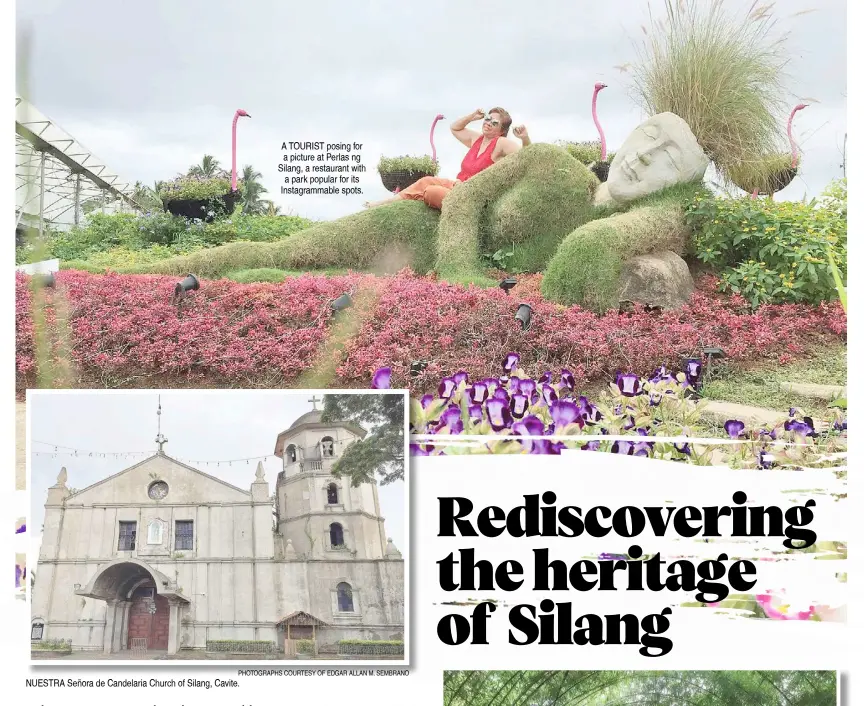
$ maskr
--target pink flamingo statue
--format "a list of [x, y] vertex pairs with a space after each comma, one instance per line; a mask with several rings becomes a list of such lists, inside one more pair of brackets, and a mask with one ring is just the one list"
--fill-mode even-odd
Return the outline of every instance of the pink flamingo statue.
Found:
[[792, 169], [797, 169], [798, 155], [798, 150], [797, 145], [792, 135], [792, 122], [794, 117], [797, 112], [807, 107], [807, 104], [800, 103], [794, 107], [788, 119], [787, 126], [787, 135], [790, 142], [790, 146], [792, 151], [791, 166]]
[[[797, 174], [797, 168], [799, 156], [798, 148], [792, 134], [792, 122], [797, 112], [807, 107], [807, 104], [800, 103], [792, 109], [787, 122], [787, 135], [790, 143], [791, 155], [790, 167], [774, 177], [774, 181], [773, 188], [767, 192], [768, 197], [772, 198], [773, 194], [785, 188]], [[754, 199], [759, 195], [760, 191], [757, 187], [750, 196]]]
[[437, 155], [434, 143], [434, 133], [436, 125], [439, 121], [444, 119], [444, 116], [442, 114], [438, 114], [435, 118], [432, 124], [430, 131], [430, 143], [432, 150], [432, 161], [435, 162], [437, 161], [436, 156]]
[[592, 117], [599, 134], [601, 151], [600, 160], [601, 162], [606, 160], [606, 145], [605, 136], [599, 121], [597, 114], [597, 99], [600, 91], [607, 87], [607, 85], [599, 82], [596, 82], [594, 88], [594, 92], [592, 98]]
[[606, 144], [605, 135], [599, 121], [597, 114], [597, 100], [599, 92], [608, 86], [600, 82], [596, 82], [594, 88], [594, 92], [592, 98], [592, 115], [594, 123], [599, 133], [601, 154], [599, 162], [592, 165], [592, 170], [601, 182], [606, 180], [608, 176], [609, 166], [606, 160]]
[[244, 110], [238, 109], [234, 116], [232, 124], [232, 174], [231, 189], [232, 193], [237, 192], [237, 175], [236, 152], [236, 138], [237, 122], [239, 117], [252, 117]]

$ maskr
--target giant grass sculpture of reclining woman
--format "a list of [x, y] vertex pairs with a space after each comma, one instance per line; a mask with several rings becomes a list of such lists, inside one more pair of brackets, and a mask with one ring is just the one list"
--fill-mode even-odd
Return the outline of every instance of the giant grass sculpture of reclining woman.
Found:
[[641, 123], [617, 152], [606, 181], [602, 186], [592, 172], [557, 145], [534, 143], [487, 167], [445, 195], [440, 214], [421, 200], [403, 199], [328, 222], [322, 222], [275, 243], [233, 243], [156, 263], [139, 271], [218, 277], [232, 270], [258, 268], [296, 270], [340, 267], [389, 271], [409, 266], [419, 273], [434, 271], [447, 281], [494, 285], [484, 274], [481, 255], [512, 247], [511, 265], [521, 271], [546, 271], [542, 291], [547, 298], [566, 304], [577, 303], [600, 312], [616, 306], [618, 275], [626, 258], [668, 249], [683, 254], [690, 235], [684, 221], [684, 202], [700, 185], [709, 161], [687, 124], [679, 116], [664, 112]]
[[[514, 127], [514, 134], [522, 144], [506, 139], [512, 122], [510, 114], [504, 108], [496, 107], [485, 113], [481, 108], [451, 124], [451, 133], [470, 149], [461, 163], [461, 169], [455, 181], [443, 178], [428, 176], [420, 179], [394, 196], [380, 201], [366, 203], [366, 207], [375, 207], [406, 199], [423, 201], [428, 207], [440, 210], [444, 199], [457, 184], [462, 183], [511, 154], [530, 144], [530, 138], [524, 125]], [[470, 123], [482, 120], [481, 134], [467, 127]]]

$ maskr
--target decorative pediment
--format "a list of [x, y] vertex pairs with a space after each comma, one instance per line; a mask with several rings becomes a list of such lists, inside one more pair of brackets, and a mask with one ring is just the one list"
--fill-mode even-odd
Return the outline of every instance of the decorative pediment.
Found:
[[328, 627], [328, 624], [314, 616], [303, 611], [296, 611], [282, 618], [277, 624], [278, 627], [295, 626], [305, 626]]

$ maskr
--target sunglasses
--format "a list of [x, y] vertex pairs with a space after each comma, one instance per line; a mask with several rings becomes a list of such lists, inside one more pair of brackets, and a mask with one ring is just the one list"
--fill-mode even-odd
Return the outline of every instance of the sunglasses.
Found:
[[493, 127], [497, 127], [500, 125], [500, 121], [492, 119], [490, 116], [486, 116], [485, 118], [484, 116], [484, 123], [488, 123]]

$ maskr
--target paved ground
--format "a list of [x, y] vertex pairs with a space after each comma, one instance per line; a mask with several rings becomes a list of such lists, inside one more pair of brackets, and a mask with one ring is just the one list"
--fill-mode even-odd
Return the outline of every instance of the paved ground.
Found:
[[25, 412], [26, 406], [24, 402], [16, 402], [16, 437], [15, 441], [16, 455], [16, 462], [15, 466], [16, 476], [16, 490], [26, 490], [26, 461], [25, 444], [26, 422]]

